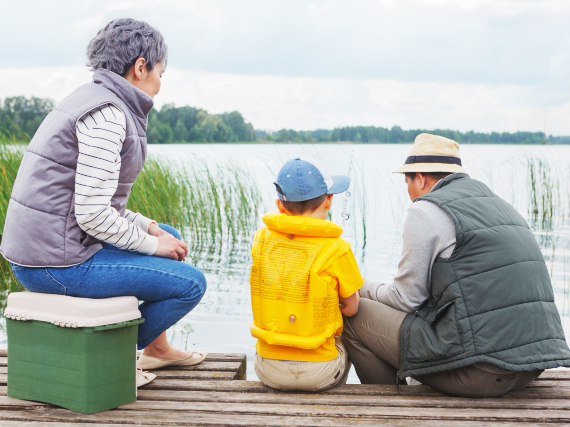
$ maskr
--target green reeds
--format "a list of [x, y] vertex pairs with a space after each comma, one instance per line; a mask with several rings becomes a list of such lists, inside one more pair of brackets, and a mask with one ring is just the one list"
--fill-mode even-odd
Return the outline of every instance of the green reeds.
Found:
[[[11, 145], [13, 141], [0, 140], [0, 241], [1, 243], [7, 209], [12, 189], [23, 154], [23, 150], [19, 147]], [[11, 269], [7, 261], [0, 255], [0, 291], [21, 291], [21, 287], [12, 274]], [[6, 298], [0, 298], [2, 305], [2, 309]]]
[[257, 186], [252, 177], [247, 171], [230, 163], [213, 166], [198, 160], [192, 164], [181, 167], [169, 162], [150, 159], [146, 163], [144, 168], [135, 185], [129, 201], [129, 208], [159, 222], [169, 224], [180, 230], [183, 237], [189, 244], [191, 251], [189, 255], [191, 260], [201, 257], [204, 253], [220, 255], [222, 251], [234, 249], [235, 245], [250, 239], [256, 228], [261, 200]]
[[539, 158], [528, 158], [527, 161], [529, 194], [529, 215], [533, 228], [541, 230], [552, 230], [557, 216], [560, 205], [560, 183], [558, 175], [547, 161]]
[[[216, 254], [221, 257], [222, 252], [232, 251], [237, 244], [250, 240], [255, 229], [261, 202], [257, 186], [252, 177], [246, 170], [231, 164], [211, 166], [204, 162], [198, 160], [183, 168], [168, 162], [152, 159], [147, 160], [144, 168], [136, 182], [129, 200], [128, 208], [159, 222], [171, 225], [179, 230], [190, 247], [189, 259], [193, 263], [206, 255]], [[0, 239], [13, 184], [23, 155], [22, 148], [0, 143]], [[8, 263], [0, 256], [0, 289], [7, 291], [21, 290], [12, 274]]]

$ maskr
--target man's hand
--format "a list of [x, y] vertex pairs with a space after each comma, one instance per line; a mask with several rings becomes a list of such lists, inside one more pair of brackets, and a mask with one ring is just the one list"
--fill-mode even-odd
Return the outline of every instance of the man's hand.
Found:
[[358, 291], [360, 297], [363, 298], [367, 299], [376, 300], [375, 296], [376, 288], [378, 284], [367, 279], [366, 280], [365, 278], [363, 287]]
[[158, 247], [153, 256], [163, 257], [171, 259], [178, 261], [184, 261], [188, 253], [188, 245], [185, 243], [177, 239], [170, 234], [165, 232], [165, 234], [161, 236], [158, 236]]
[[147, 232], [151, 235], [157, 237], [163, 236], [165, 235], [169, 235], [169, 233], [161, 229], [156, 223], [152, 222], [149, 226]]

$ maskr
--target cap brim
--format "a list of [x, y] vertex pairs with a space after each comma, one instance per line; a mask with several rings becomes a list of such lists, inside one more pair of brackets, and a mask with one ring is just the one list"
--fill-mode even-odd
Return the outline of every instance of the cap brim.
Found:
[[335, 176], [331, 176], [332, 181], [333, 179], [333, 184], [329, 190], [328, 189], [327, 194], [337, 194], [341, 193], [345, 191], [349, 188], [350, 184], [350, 179], [346, 176], [342, 175], [339, 175]]
[[406, 164], [401, 167], [392, 173], [411, 173], [415, 172], [426, 173], [432, 172], [433, 173], [446, 173], [444, 172], [453, 173], [467, 173], [462, 166], [454, 164], [434, 163], [415, 163], [411, 164]]

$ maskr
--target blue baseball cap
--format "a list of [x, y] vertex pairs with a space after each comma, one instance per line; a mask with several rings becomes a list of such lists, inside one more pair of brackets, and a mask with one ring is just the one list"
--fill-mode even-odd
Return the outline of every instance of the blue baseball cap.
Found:
[[332, 176], [329, 175], [323, 163], [316, 159], [312, 158], [296, 158], [287, 161], [278, 173], [275, 183], [278, 194], [281, 201], [300, 202], [316, 198], [326, 194], [336, 194], [344, 192], [349, 188], [350, 180], [347, 176], [340, 175]]

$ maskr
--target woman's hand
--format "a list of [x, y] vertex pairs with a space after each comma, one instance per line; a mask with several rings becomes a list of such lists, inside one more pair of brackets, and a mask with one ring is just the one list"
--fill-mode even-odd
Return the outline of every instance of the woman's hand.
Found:
[[161, 229], [156, 223], [152, 222], [148, 227], [147, 233], [151, 235], [158, 237], [166, 235], [169, 235], [169, 233]]
[[178, 261], [185, 261], [185, 258], [188, 253], [188, 245], [185, 243], [177, 239], [169, 233], [164, 232], [164, 235], [158, 236], [158, 247], [156, 251], [153, 256], [163, 257], [171, 259]]

